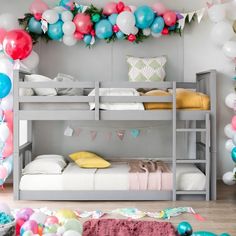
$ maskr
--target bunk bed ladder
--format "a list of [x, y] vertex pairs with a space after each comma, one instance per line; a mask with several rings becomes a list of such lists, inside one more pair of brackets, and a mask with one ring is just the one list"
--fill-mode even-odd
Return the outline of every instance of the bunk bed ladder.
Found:
[[[175, 159], [176, 163], [180, 163], [185, 164], [189, 163], [198, 164], [204, 164], [205, 166], [205, 173], [206, 179], [205, 190], [201, 191], [176, 191], [176, 195], [205, 195], [205, 198], [208, 202], [210, 199], [210, 114], [208, 113], [207, 112], [204, 119], [205, 123], [205, 128], [184, 128], [176, 129], [176, 132], [204, 132], [205, 134], [205, 142], [204, 147], [205, 151], [204, 152], [205, 159], [204, 160], [194, 159], [183, 159], [185, 160]], [[173, 170], [173, 174], [175, 178], [176, 176], [176, 172], [174, 168]], [[174, 183], [173, 186], [175, 186]]]

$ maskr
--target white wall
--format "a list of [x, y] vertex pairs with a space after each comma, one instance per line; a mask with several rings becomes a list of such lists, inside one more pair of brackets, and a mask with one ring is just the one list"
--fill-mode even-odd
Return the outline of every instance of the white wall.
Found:
[[[208, 69], [217, 69], [218, 73], [217, 81], [218, 87], [217, 95], [218, 119], [218, 165], [218, 174], [219, 178], [226, 171], [232, 170], [233, 164], [229, 154], [224, 150], [225, 137], [223, 131], [224, 126], [231, 120], [232, 115], [232, 111], [225, 107], [224, 103], [224, 99], [227, 94], [233, 90], [233, 83], [231, 80], [234, 74], [234, 65], [227, 60], [223, 55], [220, 49], [215, 47], [211, 42], [209, 36], [212, 25], [206, 18], [199, 25], [194, 22], [192, 27], [186, 27], [186, 28], [183, 40], [184, 46], [183, 48], [184, 52], [184, 58], [183, 73], [185, 81], [189, 81], [194, 80], [196, 72]], [[0, 0], [0, 13], [5, 12], [10, 12], [15, 14], [20, 17], [27, 11], [31, 0]], [[203, 7], [205, 3], [205, 0], [201, 0], [197, 1], [193, 0], [163, 0], [162, 2], [172, 9], [189, 11]], [[65, 49], [62, 48], [66, 46], [62, 45], [58, 47], [39, 47], [43, 49], [39, 52], [43, 56], [45, 52], [48, 55], [52, 55], [55, 48], [61, 50], [61, 56], [65, 57], [64, 53]], [[130, 0], [124, 2], [135, 5], [148, 4], [152, 4], [155, 0]], [[102, 7], [108, 1], [104, 0], [93, 0], [91, 1], [82, 1], [82, 3], [87, 4], [93, 3]], [[40, 69], [43, 70], [46, 65], [48, 74], [55, 74], [54, 68], [48, 69], [49, 68], [46, 64], [50, 63], [49, 61], [41, 62]], [[48, 3], [52, 5], [58, 1], [51, 0], [47, 0]], [[62, 69], [63, 66], [68, 67], [63, 61], [64, 65], [60, 65]], [[142, 45], [140, 45], [140, 50], [142, 50]], [[60, 55], [59, 51], [56, 55]], [[75, 71], [71, 71], [72, 75]], [[71, 63], [72, 59], [69, 63]]]

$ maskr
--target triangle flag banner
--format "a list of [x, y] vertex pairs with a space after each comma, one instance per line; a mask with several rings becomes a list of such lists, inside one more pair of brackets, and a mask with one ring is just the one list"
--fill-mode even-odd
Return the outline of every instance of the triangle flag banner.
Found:
[[112, 132], [108, 132], [107, 134], [107, 138], [109, 142], [110, 141], [112, 137]]
[[125, 130], [119, 130], [118, 132], [117, 130], [117, 135], [120, 140], [122, 141], [124, 137], [125, 133]]
[[190, 23], [192, 19], [195, 13], [196, 12], [191, 12], [189, 13], [188, 14], [188, 20]]
[[184, 28], [185, 24], [185, 20], [187, 16], [187, 14], [186, 13], [182, 13], [180, 14], [184, 17], [178, 21], [179, 25], [182, 31]]
[[205, 12], [205, 8], [203, 8], [201, 9], [197, 11], [196, 11], [198, 23], [200, 23], [203, 17]]
[[82, 131], [82, 129], [80, 128], [78, 128], [75, 133], [77, 135], [75, 136], [80, 136], [80, 135]]
[[140, 130], [136, 129], [132, 129], [131, 132], [132, 137], [137, 138], [140, 134]]
[[214, 4], [209, 2], [208, 2], [206, 4], [209, 10]]
[[91, 131], [90, 132], [90, 133], [92, 141], [94, 141], [95, 140], [97, 135], [97, 131], [93, 131], [95, 130]]

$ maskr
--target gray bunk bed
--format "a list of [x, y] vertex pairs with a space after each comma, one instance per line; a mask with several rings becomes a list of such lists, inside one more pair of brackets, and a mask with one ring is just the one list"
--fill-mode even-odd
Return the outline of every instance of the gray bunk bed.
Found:
[[[216, 70], [211, 70], [196, 74], [196, 82], [129, 82], [74, 82], [70, 83], [56, 82], [24, 82], [23, 79], [25, 72], [15, 71], [14, 78], [14, 184], [14, 198], [17, 200], [172, 200], [174, 201], [183, 197], [193, 197], [200, 196], [205, 198], [205, 200], [216, 200], [216, 160], [217, 156], [216, 139]], [[100, 190], [88, 191], [38, 191], [20, 190], [20, 182], [22, 175], [22, 169], [28, 161], [32, 160], [32, 122], [37, 120], [88, 121], [158, 121], [172, 121], [172, 156], [168, 161], [172, 164], [173, 182], [173, 187], [172, 191], [158, 191], [154, 190], [136, 191], [131, 190], [127, 191], [105, 191]], [[203, 191], [178, 191], [176, 188], [176, 165], [179, 163], [190, 163], [198, 165], [204, 173], [206, 177], [206, 189]], [[176, 88], [180, 88], [195, 89], [206, 94], [210, 97], [210, 110], [180, 110], [176, 109]], [[19, 88], [80, 88], [95, 89], [95, 96], [63, 96], [47, 97], [39, 96], [19, 97]], [[119, 103], [136, 102], [164, 102], [172, 103], [172, 109], [168, 110], [134, 110], [130, 111], [100, 110], [98, 105], [103, 102]], [[147, 88], [170, 89], [174, 90], [170, 96], [139, 96], [99, 96], [99, 88]], [[196, 159], [179, 159], [176, 154], [177, 140], [176, 135], [180, 132], [196, 132], [198, 154]], [[95, 110], [39, 110], [35, 109], [29, 110], [24, 110], [24, 104], [29, 104], [33, 107], [37, 103], [58, 103], [69, 104], [83, 102], [95, 102]], [[20, 120], [28, 120], [28, 141], [23, 145], [19, 147], [19, 124]], [[178, 128], [177, 121], [192, 121], [196, 122], [196, 128]]]

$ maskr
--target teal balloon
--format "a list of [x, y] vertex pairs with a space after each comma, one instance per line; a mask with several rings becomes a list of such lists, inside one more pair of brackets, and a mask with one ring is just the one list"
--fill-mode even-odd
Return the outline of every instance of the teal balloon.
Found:
[[38, 21], [33, 17], [32, 17], [29, 22], [28, 24], [28, 28], [29, 32], [30, 32], [40, 35], [44, 32], [43, 31], [41, 27], [42, 25], [40, 21]]
[[182, 236], [188, 236], [192, 235], [192, 227], [189, 223], [184, 221], [185, 222], [182, 222], [178, 225], [177, 230], [179, 235]]
[[154, 33], [161, 33], [164, 28], [165, 25], [164, 20], [162, 17], [156, 17], [151, 26], [151, 31]]
[[176, 29], [177, 26], [175, 25], [171, 26], [168, 28], [171, 32], [172, 29], [172, 31]]
[[154, 12], [151, 7], [145, 5], [137, 8], [134, 13], [136, 21], [136, 26], [141, 29], [149, 28], [152, 24], [154, 20], [155, 16]]
[[92, 37], [91, 35], [85, 35], [83, 39], [84, 42], [88, 45], [91, 43]]
[[204, 231], [198, 231], [196, 232], [195, 232], [191, 235], [194, 236], [216, 236], [218, 235], [210, 232]]
[[111, 37], [113, 33], [112, 26], [112, 25], [109, 20], [105, 19], [102, 20], [97, 23], [96, 23], [95, 27], [95, 31], [96, 35], [99, 39], [106, 39]]
[[231, 152], [231, 156], [232, 160], [236, 163], [236, 147], [234, 147]]
[[229, 236], [231, 235], [227, 233], [224, 233], [220, 234], [220, 236]]
[[63, 37], [63, 33], [64, 34], [62, 29], [63, 23], [60, 19], [59, 21], [54, 24], [49, 24], [48, 30], [47, 33], [49, 37], [53, 40], [59, 40]]
[[10, 93], [12, 86], [11, 80], [10, 79], [6, 74], [0, 73], [0, 99], [1, 99], [5, 97]]
[[71, 7], [71, 2], [74, 0], [61, 0], [59, 4], [59, 6], [61, 6], [67, 9], [68, 10], [72, 9], [71, 8], [70, 5]]
[[116, 19], [117, 21], [118, 14], [113, 14], [109, 16], [108, 19], [112, 25], [115, 25], [116, 23]]
[[116, 37], [119, 39], [124, 39], [124, 37], [125, 37], [123, 32], [120, 31], [116, 33]]

